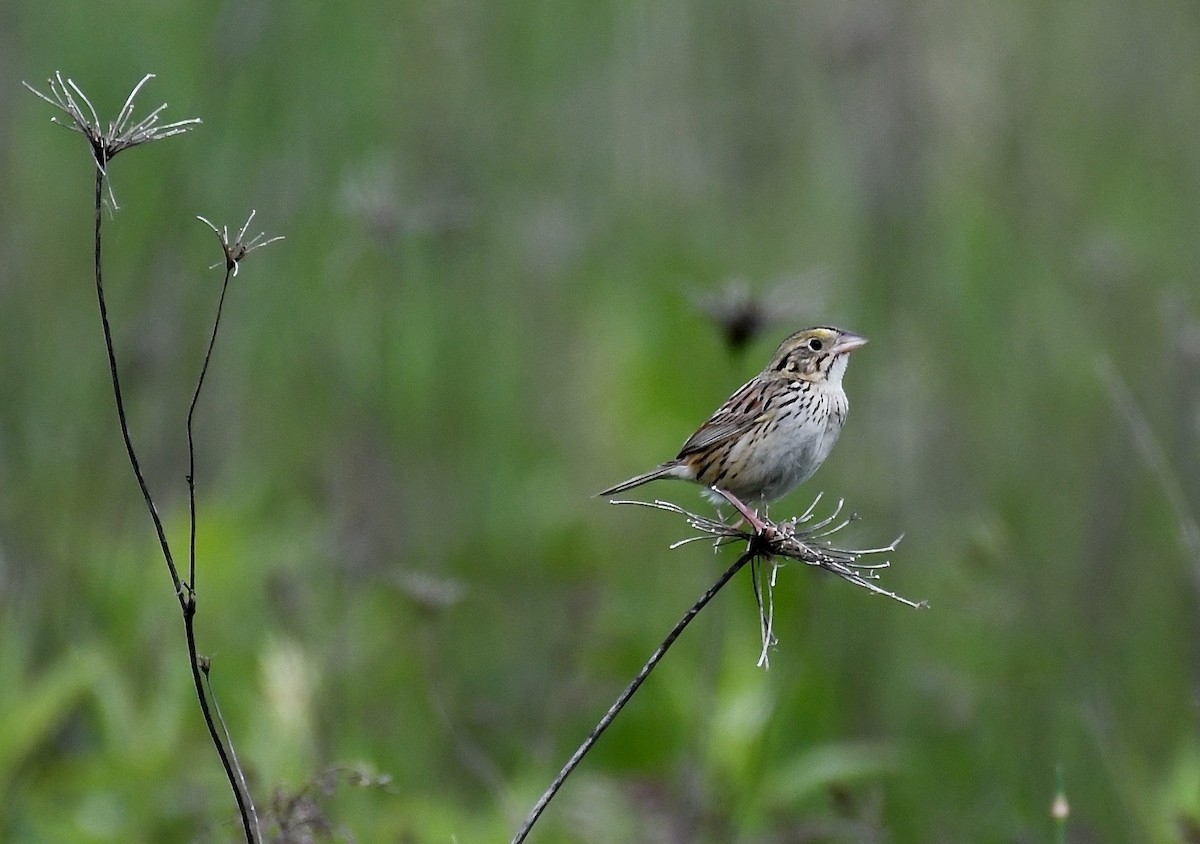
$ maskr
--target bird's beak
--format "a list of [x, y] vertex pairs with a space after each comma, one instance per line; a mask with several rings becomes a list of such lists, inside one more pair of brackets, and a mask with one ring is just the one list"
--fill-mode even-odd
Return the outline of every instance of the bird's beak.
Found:
[[868, 342], [867, 338], [850, 332], [845, 332], [839, 338], [831, 349], [831, 352], [836, 355], [850, 352], [861, 347]]

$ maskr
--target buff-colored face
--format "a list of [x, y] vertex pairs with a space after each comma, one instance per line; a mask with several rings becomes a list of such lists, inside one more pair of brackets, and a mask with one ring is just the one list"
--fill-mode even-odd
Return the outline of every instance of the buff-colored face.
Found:
[[764, 371], [764, 375], [776, 375], [789, 378], [800, 378], [808, 380], [820, 380], [826, 377], [835, 361], [866, 343], [866, 338], [847, 331], [829, 327], [815, 327], [798, 331], [783, 342]]

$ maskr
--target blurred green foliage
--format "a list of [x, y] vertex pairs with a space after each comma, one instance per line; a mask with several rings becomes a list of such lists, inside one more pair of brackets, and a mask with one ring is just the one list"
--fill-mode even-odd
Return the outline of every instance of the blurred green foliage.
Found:
[[[263, 811], [310, 793], [335, 834], [361, 841], [505, 842], [554, 773], [675, 621], [725, 564], [701, 544], [666, 551], [687, 529], [659, 512], [609, 508], [593, 492], [665, 458], [793, 327], [833, 322], [871, 337], [846, 379], [854, 410], [839, 446], [816, 480], [774, 510], [802, 509], [817, 488], [847, 499], [864, 517], [853, 538], [872, 545], [907, 532], [885, 584], [933, 606], [919, 614], [796, 566], [783, 570], [777, 598], [779, 646], [767, 674], [755, 668], [758, 630], [749, 586], [741, 579], [704, 612], [552, 804], [530, 841], [1055, 841], [1056, 769], [1063, 772], [1070, 842], [1195, 841], [1200, 829], [1200, 556], [1184, 539], [1200, 508], [1200, 16], [1184, 0], [1023, 2], [632, 3], [109, 4], [13, 2], [0, 9], [0, 643], [0, 840], [85, 842], [236, 841], [234, 807], [193, 698], [177, 606], [119, 441], [91, 285], [91, 167], [83, 141], [48, 123], [50, 109], [20, 88], [62, 69], [111, 117], [142, 73], [155, 72], [141, 106], [170, 102], [166, 118], [203, 117], [196, 133], [122, 155], [110, 169], [121, 210], [107, 222], [106, 274], [134, 435], [178, 554], [186, 548], [184, 417], [218, 292], [217, 245], [193, 215], [236, 226], [256, 207], [258, 226], [288, 239], [250, 258], [234, 284], [198, 419], [199, 637], [225, 715]], [[788, 317], [735, 356], [690, 298], [743, 279]], [[337, 765], [390, 778], [384, 787], [320, 786]], [[702, 507], [692, 488], [664, 485], [651, 492]], [[1112, 397], [1133, 396], [1132, 420]]]

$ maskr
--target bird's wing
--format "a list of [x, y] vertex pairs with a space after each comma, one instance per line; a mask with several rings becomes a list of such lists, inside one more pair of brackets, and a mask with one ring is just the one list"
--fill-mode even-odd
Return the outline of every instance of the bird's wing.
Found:
[[757, 423], [763, 414], [762, 390], [757, 388], [756, 381], [752, 380], [741, 387], [685, 442], [680, 451], [679, 458], [695, 453], [739, 436]]

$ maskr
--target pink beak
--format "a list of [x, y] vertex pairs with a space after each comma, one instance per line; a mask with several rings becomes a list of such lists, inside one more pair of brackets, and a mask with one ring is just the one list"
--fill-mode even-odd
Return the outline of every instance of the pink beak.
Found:
[[847, 353], [859, 348], [868, 342], [867, 338], [850, 332], [845, 332], [841, 336], [830, 350], [833, 355]]

